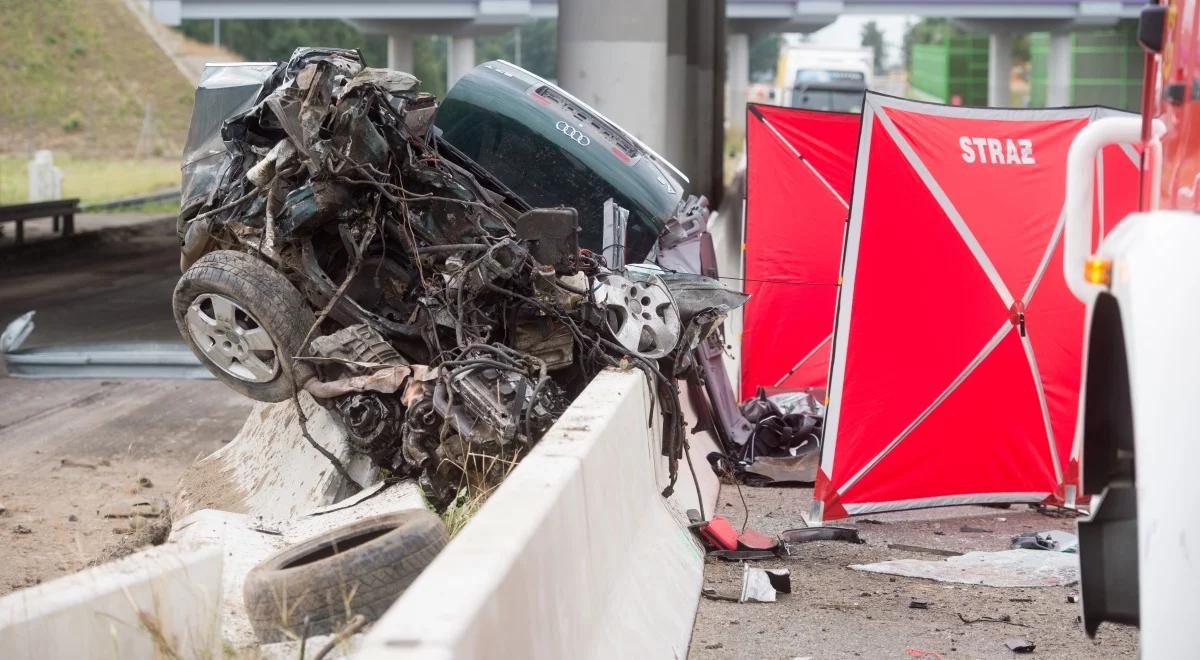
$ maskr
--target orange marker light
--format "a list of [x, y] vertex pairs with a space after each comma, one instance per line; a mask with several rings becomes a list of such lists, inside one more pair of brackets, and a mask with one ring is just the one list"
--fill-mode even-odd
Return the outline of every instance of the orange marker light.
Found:
[[1111, 279], [1112, 263], [1111, 259], [1100, 257], [1094, 255], [1089, 257], [1085, 260], [1084, 271], [1084, 277], [1087, 282], [1107, 286], [1111, 284]]

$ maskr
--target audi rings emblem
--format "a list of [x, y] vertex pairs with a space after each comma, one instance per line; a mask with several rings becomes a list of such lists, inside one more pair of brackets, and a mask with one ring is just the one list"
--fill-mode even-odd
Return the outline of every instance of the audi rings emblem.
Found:
[[582, 146], [588, 146], [591, 142], [590, 138], [584, 134], [581, 130], [564, 121], [559, 120], [556, 124], [556, 128], [570, 138]]

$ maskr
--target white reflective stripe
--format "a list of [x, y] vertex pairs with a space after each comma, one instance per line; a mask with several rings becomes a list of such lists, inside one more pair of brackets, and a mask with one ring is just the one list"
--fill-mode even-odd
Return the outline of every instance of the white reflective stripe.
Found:
[[1052, 233], [1046, 249], [1033, 277], [1030, 282], [1022, 300], [1028, 304], [1031, 300], [1047, 269], [1050, 261], [1053, 255], [1058, 248], [1058, 244], [1065, 227], [1066, 214], [1064, 208], [1060, 213], [1059, 218]]
[[842, 505], [848, 514], [855, 515], [926, 508], [980, 504], [992, 504], [1041, 502], [1052, 494], [1048, 492], [1005, 492], [1003, 493], [988, 493], [940, 496], [935, 497], [872, 503], [855, 503]]
[[982, 247], [948, 197], [910, 145], [904, 138], [885, 112], [880, 112], [879, 117], [882, 126], [893, 139], [917, 174], [937, 201], [990, 281], [1006, 307], [1011, 309], [1014, 299], [997, 270]]
[[1130, 160], [1133, 165], [1140, 170], [1141, 166], [1141, 157], [1136, 150], [1133, 145], [1126, 143], [1120, 143], [1120, 148]]
[[807, 354], [803, 357], [783, 376], [774, 384], [777, 388], [801, 366], [811, 358], [822, 346], [831, 341], [833, 337], [833, 332], [820, 342]]
[[1106, 233], [1105, 228], [1105, 216], [1104, 193], [1105, 188], [1104, 169], [1104, 150], [1102, 149], [1097, 153], [1096, 162], [1096, 181], [1098, 182], [1095, 188], [1097, 199], [1099, 236], [1096, 240], [1097, 246], [1101, 243]]
[[852, 304], [858, 257], [858, 250], [862, 225], [862, 202], [868, 177], [868, 157], [876, 111], [874, 99], [870, 93], [865, 96], [857, 154], [863, 156], [856, 159], [852, 199], [860, 201], [851, 207], [846, 229], [841, 270], [842, 283], [837, 298], [830, 381], [828, 385], [829, 406], [827, 410], [821, 449], [821, 469], [826, 476], [832, 476], [840, 422], [840, 394], [844, 388], [847, 349], [852, 311]]
[[975, 369], [995, 348], [1005, 336], [1013, 327], [1006, 318], [999, 329], [995, 334], [963, 370], [928, 407], [924, 410], [882, 450], [869, 461], [837, 490], [841, 496], [894, 449], [947, 398]]
[[1044, 388], [1040, 373], [1031, 342], [1027, 335], [1020, 338], [1029, 366], [1037, 393], [1038, 399], [1055, 474], [1056, 482], [1061, 484], [1063, 476], [1062, 470], [1051, 422]]
[[838, 193], [821, 173], [789, 142], [784, 137], [764, 116], [759, 116], [760, 120], [792, 154], [796, 156], [808, 169], [826, 188], [843, 206], [849, 209], [849, 205], [845, 199]]

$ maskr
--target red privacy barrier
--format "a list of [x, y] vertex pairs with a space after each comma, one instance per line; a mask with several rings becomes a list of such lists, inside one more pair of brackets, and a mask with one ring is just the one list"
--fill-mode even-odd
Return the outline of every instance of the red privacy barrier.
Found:
[[824, 386], [827, 378], [842, 245], [853, 177], [854, 161], [860, 122], [857, 114], [792, 109], [750, 104], [747, 117], [746, 226], [744, 242], [745, 290], [752, 295], [743, 312], [741, 398], [752, 396], [758, 385], [795, 387]]
[[[869, 512], [967, 503], [1064, 501], [1073, 497], [1079, 467], [1073, 456], [1081, 372], [1084, 308], [1068, 291], [1062, 275], [1061, 244], [1066, 154], [1073, 136], [1091, 120], [1116, 111], [1092, 108], [1013, 110], [944, 107], [867, 94], [864, 108], [837, 314], [824, 441], [813, 512], [818, 521]], [[1137, 155], [1131, 148], [1109, 147], [1098, 166], [1105, 183], [1098, 187], [1097, 237], [1137, 206]], [[800, 243], [805, 232], [797, 230], [792, 240]]]

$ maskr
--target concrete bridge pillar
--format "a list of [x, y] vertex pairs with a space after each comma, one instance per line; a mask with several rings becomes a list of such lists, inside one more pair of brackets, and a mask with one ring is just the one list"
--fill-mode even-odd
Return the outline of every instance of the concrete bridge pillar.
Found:
[[413, 36], [407, 33], [399, 32], [388, 33], [387, 42], [387, 68], [412, 73], [414, 68], [413, 45]]
[[1071, 34], [1067, 32], [1050, 33], [1048, 56], [1047, 60], [1046, 105], [1051, 107], [1071, 105], [1072, 101], [1070, 85], [1071, 85], [1072, 69]]
[[988, 105], [994, 107], [1007, 107], [1011, 105], [1010, 77], [1012, 68], [1012, 47], [1013, 39], [1011, 33], [996, 31], [989, 35]]
[[688, 94], [687, 37], [689, 0], [668, 0], [667, 70], [665, 140], [662, 155], [678, 168], [684, 168], [687, 157], [687, 145], [688, 135], [687, 126], [689, 109]]
[[728, 43], [727, 78], [727, 95], [726, 114], [732, 130], [741, 135], [745, 133], [745, 116], [749, 85], [749, 64], [750, 34], [730, 32], [727, 37]]
[[463, 76], [476, 66], [475, 41], [474, 36], [451, 36], [449, 39], [447, 65], [447, 90], [451, 87]]
[[631, 132], [653, 149], [662, 150], [666, 145], [668, 66], [668, 0], [559, 0], [557, 69], [559, 85]]

